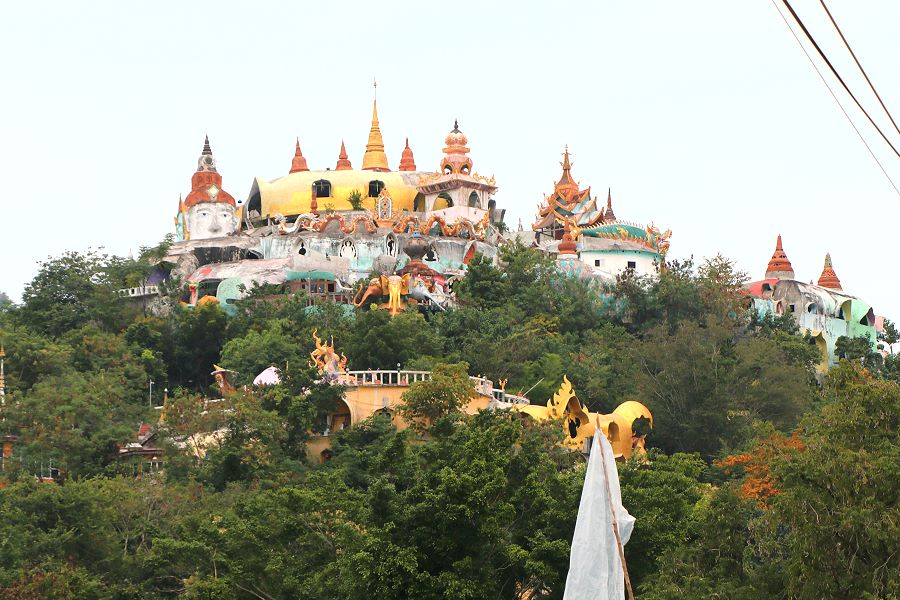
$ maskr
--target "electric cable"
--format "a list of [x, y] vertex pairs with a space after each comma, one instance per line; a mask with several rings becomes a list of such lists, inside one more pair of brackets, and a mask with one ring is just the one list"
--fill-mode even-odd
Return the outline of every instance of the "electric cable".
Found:
[[805, 48], [797, 35], [779, 8], [775, 0], [771, 0], [774, 7], [788, 28], [794, 38], [822, 81], [852, 127], [895, 191], [900, 197], [900, 190], [891, 178], [851, 118], [842, 105], [828, 82]]
[[863, 68], [828, 8], [825, 4], [824, 0], [820, 0], [821, 4], [835, 28], [839, 34], [845, 46], [848, 50], [878, 100], [897, 132], [900, 133], [900, 129], [875, 88], [874, 85]]
[[814, 47], [844, 88], [877, 131], [898, 157], [900, 157], [900, 152], [887, 137], [881, 129], [858, 100], [838, 73], [793, 8], [788, 0], [781, 0], [791, 13], [794, 19], [798, 24]]

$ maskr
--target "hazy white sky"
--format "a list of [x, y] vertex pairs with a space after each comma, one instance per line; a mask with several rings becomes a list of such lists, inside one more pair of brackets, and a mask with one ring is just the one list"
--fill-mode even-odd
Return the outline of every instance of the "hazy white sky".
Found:
[[[389, 160], [395, 169], [407, 135], [420, 168], [437, 168], [445, 136], [456, 117], [469, 139], [476, 171], [496, 177], [509, 224], [531, 223], [536, 206], [558, 177], [560, 154], [567, 143], [574, 156], [573, 175], [602, 198], [611, 185], [616, 216], [673, 229], [671, 257], [726, 255], [760, 279], [780, 231], [799, 280], [817, 279], [827, 250], [846, 290], [869, 301], [879, 314], [900, 320], [895, 241], [900, 201], [801, 52], [770, 1], [636, 1], [431, 3], [427, 2], [4, 2], [0, 8], [0, 203], [0, 289], [16, 299], [46, 256], [98, 246], [118, 255], [157, 242], [171, 230], [179, 193], [185, 194], [207, 131], [228, 192], [245, 199], [254, 176], [275, 178], [288, 172], [297, 134], [311, 168], [333, 167], [343, 137], [354, 165], [360, 166], [370, 120], [373, 77], [378, 79], [379, 114]], [[900, 1], [826, 0], [890, 109], [899, 117]], [[874, 114], [876, 106], [815, 0], [794, 0], [793, 5]], [[849, 111], [899, 187], [900, 163], [855, 110]]]

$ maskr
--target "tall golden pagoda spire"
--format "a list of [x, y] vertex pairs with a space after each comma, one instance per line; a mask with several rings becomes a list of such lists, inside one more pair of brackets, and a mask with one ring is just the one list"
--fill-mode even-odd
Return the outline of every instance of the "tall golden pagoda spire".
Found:
[[[363, 170], [383, 171], [385, 172], [390, 171], [387, 158], [384, 149], [384, 145], [377, 114], [377, 96], [373, 101], [373, 108], [372, 121], [362, 167]], [[377, 93], [377, 81], [374, 85]]]

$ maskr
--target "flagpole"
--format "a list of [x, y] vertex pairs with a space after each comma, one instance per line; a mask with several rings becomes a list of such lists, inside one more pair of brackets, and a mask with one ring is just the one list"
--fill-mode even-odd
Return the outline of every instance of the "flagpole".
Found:
[[[619, 555], [623, 568], [626, 586], [630, 600], [635, 600], [625, 559], [623, 545], [621, 541], [617, 520], [609, 486], [609, 480], [603, 448], [602, 444], [597, 444], [600, 446], [601, 456], [600, 455], [604, 476], [606, 483], [606, 489], [611, 516], [614, 535], [617, 543], [617, 547]], [[600, 435], [603, 435], [601, 431]]]

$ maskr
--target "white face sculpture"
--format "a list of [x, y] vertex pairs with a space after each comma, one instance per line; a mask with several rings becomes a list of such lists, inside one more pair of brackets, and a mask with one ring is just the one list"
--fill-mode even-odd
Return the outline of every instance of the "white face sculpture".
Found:
[[235, 212], [235, 207], [228, 203], [199, 203], [189, 209], [187, 218], [189, 235], [191, 240], [206, 239], [222, 237], [233, 234], [237, 229], [239, 225]]

